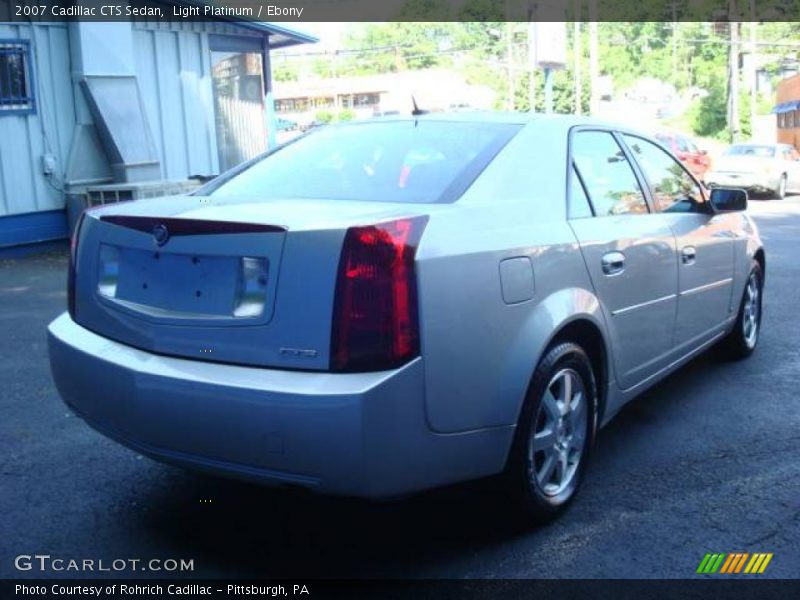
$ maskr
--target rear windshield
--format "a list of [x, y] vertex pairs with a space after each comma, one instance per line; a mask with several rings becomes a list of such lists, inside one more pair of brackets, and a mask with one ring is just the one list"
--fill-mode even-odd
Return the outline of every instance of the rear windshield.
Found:
[[775, 149], [773, 146], [759, 145], [735, 145], [728, 148], [724, 153], [724, 155], [733, 156], [752, 156], [770, 158], [775, 157]]
[[348, 125], [324, 127], [298, 139], [259, 160], [233, 177], [202, 189], [199, 193], [213, 196], [254, 195], [269, 199], [306, 199], [357, 200], [414, 203], [452, 202], [462, 194], [492, 159], [520, 128], [520, 124], [431, 121], [420, 120], [357, 123]]

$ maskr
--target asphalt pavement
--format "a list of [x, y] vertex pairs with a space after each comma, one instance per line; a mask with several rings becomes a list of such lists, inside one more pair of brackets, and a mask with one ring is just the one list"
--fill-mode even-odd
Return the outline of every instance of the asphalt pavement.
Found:
[[[193, 559], [194, 571], [182, 573], [144, 572], [139, 576], [239, 577], [604, 578], [691, 578], [706, 552], [770, 552], [775, 554], [763, 577], [800, 578], [800, 317], [800, 196], [781, 201], [753, 200], [750, 205], [767, 247], [767, 279], [762, 337], [755, 355], [742, 362], [725, 362], [711, 354], [704, 354], [627, 406], [600, 434], [586, 483], [567, 514], [549, 526], [525, 528], [508, 519], [500, 496], [490, 481], [464, 484], [396, 501], [378, 503], [276, 490], [192, 473], [151, 461], [97, 434], [71, 413], [60, 400], [49, 376], [45, 328], [65, 307], [66, 251], [0, 261], [0, 577], [42, 577], [42, 572], [16, 570], [14, 557], [38, 553], [71, 560]], [[84, 576], [92, 573], [50, 572], [44, 576]]]

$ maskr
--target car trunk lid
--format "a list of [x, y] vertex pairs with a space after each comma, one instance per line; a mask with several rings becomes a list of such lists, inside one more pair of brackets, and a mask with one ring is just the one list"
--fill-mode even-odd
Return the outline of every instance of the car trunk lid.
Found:
[[254, 201], [250, 199], [185, 197], [120, 205], [91, 212], [82, 224], [76, 259], [76, 321], [101, 335], [153, 352], [196, 359], [283, 368], [328, 369], [329, 363], [331, 325], [337, 270], [342, 243], [348, 227], [374, 223], [428, 212], [422, 207], [366, 202], [299, 200]]
[[718, 158], [714, 167], [716, 171], [727, 173], [759, 173], [769, 168], [773, 159], [755, 156], [722, 156]]

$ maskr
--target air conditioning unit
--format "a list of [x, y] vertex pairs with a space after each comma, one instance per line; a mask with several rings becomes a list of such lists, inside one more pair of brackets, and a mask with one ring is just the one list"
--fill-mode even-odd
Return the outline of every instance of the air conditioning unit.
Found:
[[187, 194], [198, 188], [202, 183], [198, 180], [184, 180], [182, 181], [159, 181], [128, 183], [119, 183], [89, 186], [85, 190], [85, 208], [127, 201], [175, 195]]
[[84, 209], [109, 204], [134, 200], [184, 194], [189, 193], [201, 186], [208, 178], [199, 177], [195, 179], [177, 181], [156, 181], [132, 183], [117, 183], [90, 186], [66, 193], [66, 200], [67, 218], [70, 236], [73, 231], [79, 217]]

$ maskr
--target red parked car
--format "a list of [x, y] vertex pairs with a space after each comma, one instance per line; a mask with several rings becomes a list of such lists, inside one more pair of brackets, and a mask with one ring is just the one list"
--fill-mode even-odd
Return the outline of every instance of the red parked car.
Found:
[[677, 157], [700, 182], [703, 182], [706, 173], [710, 167], [710, 158], [705, 150], [700, 150], [694, 142], [688, 137], [680, 133], [668, 132], [655, 133], [654, 137]]

